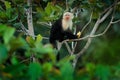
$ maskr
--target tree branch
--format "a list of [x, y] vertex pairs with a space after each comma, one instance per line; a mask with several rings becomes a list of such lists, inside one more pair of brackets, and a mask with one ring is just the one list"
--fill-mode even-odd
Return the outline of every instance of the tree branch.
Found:
[[115, 11], [116, 5], [115, 4], [117, 4], [117, 0], [116, 0], [114, 4], [113, 11], [112, 16], [110, 22], [106, 28], [102, 33], [95, 35], [93, 36], [96, 37], [101, 36], [105, 34], [107, 32], [111, 25], [116, 23], [120, 21], [120, 19], [116, 21], [113, 22]]
[[73, 63], [72, 64], [74, 69], [75, 69], [78, 59], [78, 57], [75, 57], [75, 59], [73, 59]]
[[[29, 35], [33, 37], [33, 39], [35, 39], [34, 35], [35, 37], [34, 32], [33, 24], [32, 13], [32, 0], [27, 0], [27, 2], [28, 8], [26, 12], [27, 16], [28, 29], [28, 31]], [[33, 52], [30, 58], [31, 62], [35, 62], [36, 60]]]
[[113, 9], [111, 7], [107, 13], [106, 11], [106, 14], [101, 18], [100, 19], [100, 15], [94, 26], [89, 36], [84, 37], [87, 38], [88, 38], [86, 45], [85, 45], [81, 51], [76, 54], [76, 57], [73, 61], [73, 65], [74, 63], [73, 67], [75, 67], [78, 59], [88, 48], [90, 45], [92, 40], [93, 39], [89, 37], [96, 37], [94, 36], [93, 36], [98, 28], [100, 24], [101, 23], [110, 15]]
[[92, 19], [93, 11], [90, 16], [90, 18], [87, 24], [82, 28], [81, 33], [85, 30], [90, 23]]
[[25, 35], [29, 35], [29, 32], [28, 31], [23, 24], [21, 20], [20, 21], [21, 27], [23, 32]]
[[[92, 30], [90, 34], [90, 36], [93, 36], [95, 33], [97, 29], [101, 22], [102, 22], [109, 16], [113, 9], [111, 7], [108, 12], [100, 19], [100, 16], [98, 19]], [[86, 44], [82, 50], [77, 54], [77, 57], [81, 57], [79, 56], [82, 55], [86, 50], [89, 46], [91, 42], [92, 38], [88, 38], [88, 40]]]
[[49, 23], [45, 22], [37, 22], [37, 23], [48, 27], [49, 29], [52, 25], [52, 23], [50, 21]]
[[0, 0], [0, 1], [4, 3], [6, 1], [4, 0]]
[[70, 10], [69, 9], [68, 0], [66, 0], [66, 5], [65, 3], [66, 7], [66, 11]]
[[26, 15], [27, 13], [27, 17], [28, 29], [29, 35], [32, 35], [33, 39], [34, 37], [35, 39], [34, 34], [33, 22], [32, 15], [32, 0], [27, 0], [27, 4], [29, 8], [27, 10]]
[[105, 14], [110, 8], [114, 7], [119, 0], [116, 0], [113, 4], [104, 10], [101, 15]]
[[77, 45], [77, 42], [75, 42], [75, 44], [73, 48], [72, 49], [72, 53], [74, 53]]
[[110, 23], [114, 24], [120, 22], [120, 19], [112, 22]]
[[110, 8], [108, 12], [106, 12], [106, 14], [101, 18], [100, 23], [102, 23], [108, 16], [111, 12], [112, 12], [113, 8]]
[[67, 42], [65, 42], [65, 44], [67, 48], [67, 49], [71, 56], [73, 54]]
[[[84, 53], [89, 46], [91, 42], [92, 38], [88, 38], [87, 42], [83, 49], [79, 52], [78, 51], [77, 57], [81, 57], [79, 56]], [[96, 31], [100, 23], [100, 18], [99, 16], [98, 20], [97, 20], [95, 25], [92, 30], [90, 34], [90, 36], [94, 35], [94, 34]]]

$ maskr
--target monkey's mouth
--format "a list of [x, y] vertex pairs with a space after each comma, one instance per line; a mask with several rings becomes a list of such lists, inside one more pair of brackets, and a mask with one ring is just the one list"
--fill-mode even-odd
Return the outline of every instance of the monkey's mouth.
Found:
[[66, 17], [66, 20], [69, 20], [69, 17]]

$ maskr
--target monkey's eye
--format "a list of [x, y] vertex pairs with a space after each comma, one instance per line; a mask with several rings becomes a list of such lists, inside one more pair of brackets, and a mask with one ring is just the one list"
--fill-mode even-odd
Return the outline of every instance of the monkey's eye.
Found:
[[64, 15], [67, 16], [71, 16], [68, 14]]

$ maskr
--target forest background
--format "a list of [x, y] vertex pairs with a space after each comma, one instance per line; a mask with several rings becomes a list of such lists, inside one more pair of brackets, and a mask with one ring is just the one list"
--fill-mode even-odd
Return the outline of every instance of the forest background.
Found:
[[[120, 27], [120, 0], [0, 0], [0, 80], [119, 80], [120, 78]], [[59, 51], [61, 57], [60, 61], [56, 61], [56, 55], [58, 50], [53, 49], [49, 42], [49, 38], [51, 26], [65, 11], [69, 11], [74, 14], [73, 27], [73, 32], [76, 33], [81, 30], [81, 36], [79, 39], [67, 40], [63, 41], [61, 45], [62, 45]]]

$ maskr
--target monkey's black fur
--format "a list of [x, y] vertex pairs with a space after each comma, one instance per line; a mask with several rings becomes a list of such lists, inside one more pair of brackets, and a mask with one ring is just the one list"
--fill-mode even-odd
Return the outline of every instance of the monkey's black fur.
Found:
[[63, 30], [62, 25], [62, 18], [58, 20], [52, 25], [52, 27], [50, 32], [50, 36], [49, 40], [51, 44], [55, 47], [56, 47], [56, 41], [57, 39], [60, 43], [61, 42], [66, 39], [76, 39], [77, 37], [77, 35], [73, 35], [72, 32], [71, 33], [69, 29], [67, 30]]

